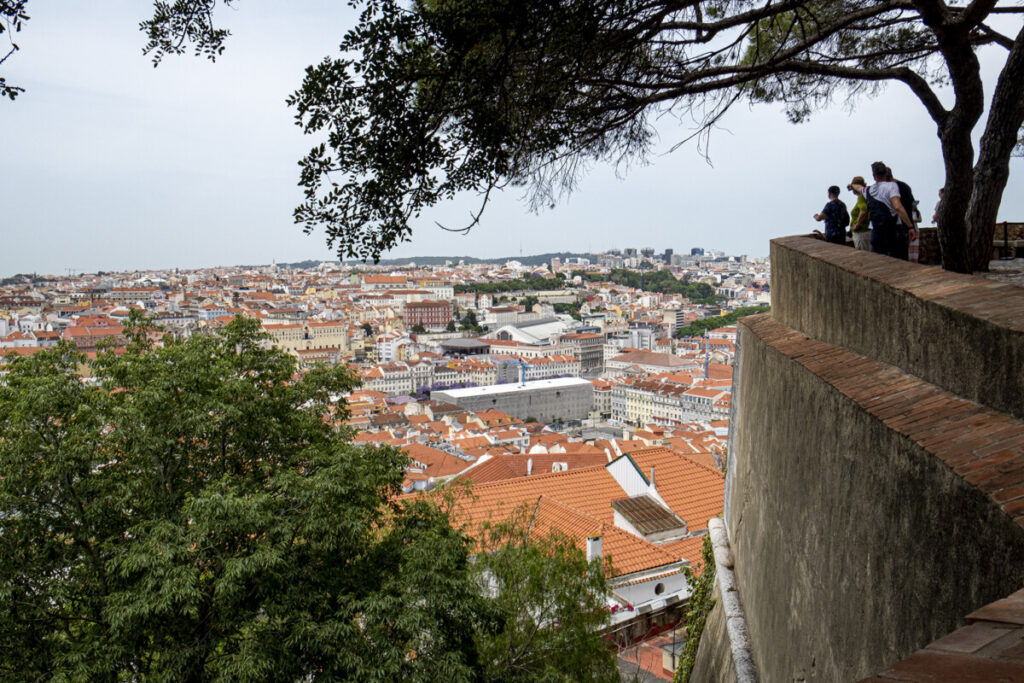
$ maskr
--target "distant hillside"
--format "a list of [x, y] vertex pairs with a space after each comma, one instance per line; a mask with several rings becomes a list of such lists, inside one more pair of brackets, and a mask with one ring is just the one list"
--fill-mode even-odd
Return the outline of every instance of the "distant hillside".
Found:
[[[511, 256], [488, 258], [481, 258], [465, 256], [434, 256], [416, 257], [401, 259], [387, 259], [381, 260], [379, 265], [388, 266], [405, 266], [411, 262], [417, 265], [442, 265], [449, 261], [455, 265], [461, 261], [467, 264], [480, 263], [493, 263], [502, 264], [508, 261], [517, 261], [525, 265], [536, 266], [550, 263], [551, 259], [556, 258], [563, 260], [570, 258], [585, 258], [595, 261], [596, 257], [591, 254], [566, 252], [556, 252], [535, 255]], [[346, 265], [361, 265], [361, 261], [346, 261]]]
[[0, 280], [0, 286], [36, 284], [54, 282], [53, 278], [49, 278], [44, 276], [39, 276], [35, 274], [24, 274], [20, 273]]
[[[496, 258], [481, 258], [465, 256], [424, 256], [396, 259], [382, 259], [378, 265], [388, 267], [404, 267], [413, 262], [418, 266], [433, 266], [444, 265], [447, 261], [456, 264], [461, 261], [467, 264], [486, 263], [503, 263], [514, 260], [529, 266], [537, 266], [550, 263], [551, 259], [556, 258], [564, 260], [568, 258], [586, 258], [596, 262], [596, 258], [593, 254], [565, 252], [558, 252], [534, 255], [520, 256], [511, 256]], [[305, 269], [314, 268], [324, 261], [307, 260], [293, 263], [279, 263], [278, 267], [288, 267], [294, 269]], [[343, 265], [354, 266], [372, 265], [358, 260], [346, 260]], [[239, 265], [238, 268], [266, 268], [269, 264], [261, 265]], [[331, 261], [327, 263], [339, 264], [339, 261]]]

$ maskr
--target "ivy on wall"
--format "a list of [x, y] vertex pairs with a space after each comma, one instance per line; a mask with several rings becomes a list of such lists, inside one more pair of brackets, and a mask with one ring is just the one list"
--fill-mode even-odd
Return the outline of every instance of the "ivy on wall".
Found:
[[686, 642], [672, 683], [688, 683], [695, 663], [698, 646], [708, 616], [715, 602], [712, 596], [715, 577], [715, 565], [710, 534], [706, 534], [703, 539], [702, 552], [703, 571], [696, 579], [691, 569], [685, 568], [692, 590], [686, 615]]

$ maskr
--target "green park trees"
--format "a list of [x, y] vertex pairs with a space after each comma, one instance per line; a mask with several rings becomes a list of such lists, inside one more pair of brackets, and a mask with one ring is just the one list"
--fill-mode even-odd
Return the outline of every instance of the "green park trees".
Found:
[[[65, 346], [16, 360], [0, 382], [0, 637], [6, 651], [0, 662], [1, 680], [485, 680], [503, 676], [494, 639], [515, 638], [530, 616], [513, 616], [501, 599], [483, 589], [482, 567], [500, 568], [471, 560], [472, 540], [452, 525], [446, 508], [423, 500], [397, 500], [407, 458], [395, 449], [354, 446], [347, 428], [335, 426], [345, 411], [333, 398], [354, 386], [344, 370], [317, 368], [300, 375], [291, 356], [265, 347], [256, 322], [237, 319], [217, 334], [153, 347], [149, 326], [137, 320], [129, 327], [126, 353], [105, 352], [93, 361]], [[590, 584], [548, 583], [562, 605], [591, 603], [604, 585], [596, 576]], [[583, 554], [540, 552], [539, 572], [562, 572], [566, 559], [579, 564]], [[601, 642], [597, 632], [573, 630], [572, 639], [585, 649]], [[526, 552], [512, 544], [495, 548], [495, 564], [506, 553]], [[558, 612], [551, 621], [529, 624], [542, 632], [560, 622]]]
[[731, 312], [721, 316], [715, 316], [699, 319], [683, 327], [677, 331], [677, 336], [681, 338], [704, 335], [705, 331], [729, 325], [734, 325], [739, 318], [751, 315], [770, 312], [770, 306], [747, 306], [738, 308]]

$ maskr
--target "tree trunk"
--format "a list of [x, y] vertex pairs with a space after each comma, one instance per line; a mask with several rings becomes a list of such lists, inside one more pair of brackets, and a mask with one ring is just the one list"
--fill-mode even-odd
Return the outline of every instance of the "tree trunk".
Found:
[[988, 121], [980, 142], [979, 158], [973, 173], [973, 192], [966, 213], [966, 223], [968, 230], [968, 257], [970, 267], [976, 271], [987, 271], [993, 248], [993, 236], [999, 208], [1009, 174], [1009, 163], [1024, 117], [1024, 44], [1024, 27], [1018, 34], [1006, 63], [999, 77], [990, 107]]
[[967, 213], [974, 190], [974, 150], [971, 134], [984, 111], [985, 98], [978, 59], [970, 42], [970, 27], [960, 23], [949, 23], [947, 14], [938, 12], [932, 3], [920, 3], [918, 8], [925, 22], [934, 32], [947, 67], [955, 97], [953, 108], [941, 115], [932, 114], [938, 126], [946, 177], [944, 195], [938, 211], [939, 239], [944, 269], [960, 272], [971, 272], [971, 263], [968, 257], [968, 232]]
[[974, 190], [972, 169], [974, 154], [970, 133], [978, 117], [964, 117], [958, 104], [939, 131], [946, 174], [944, 195], [939, 207], [937, 218], [943, 269], [967, 273], [972, 271], [968, 258], [968, 244], [967, 211]]

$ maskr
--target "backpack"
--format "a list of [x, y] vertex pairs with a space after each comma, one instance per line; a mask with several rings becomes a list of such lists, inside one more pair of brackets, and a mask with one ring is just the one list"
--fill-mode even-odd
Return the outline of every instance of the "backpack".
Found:
[[851, 224], [851, 219], [847, 209], [845, 203], [839, 201], [840, 213], [839, 211], [838, 222], [839, 228], [845, 230]]
[[897, 216], [893, 216], [888, 206], [885, 202], [874, 198], [871, 194], [870, 187], [866, 187], [863, 194], [865, 198], [870, 221], [873, 227], [877, 228], [892, 225], [899, 220]]

